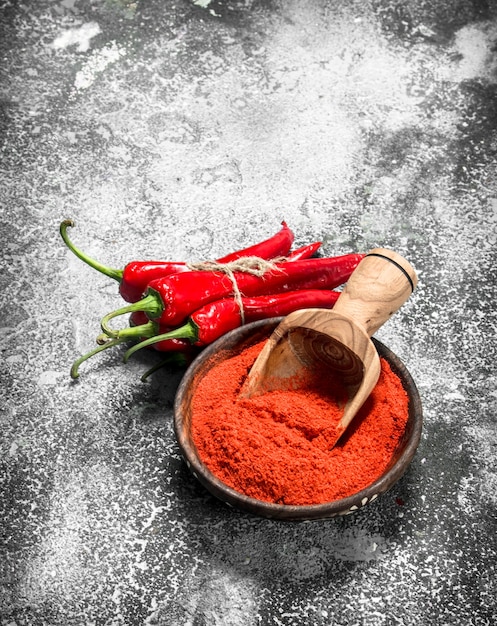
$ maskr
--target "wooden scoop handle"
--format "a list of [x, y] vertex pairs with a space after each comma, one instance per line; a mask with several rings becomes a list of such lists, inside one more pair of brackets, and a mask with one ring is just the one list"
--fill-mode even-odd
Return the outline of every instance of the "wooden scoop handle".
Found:
[[334, 312], [352, 319], [363, 327], [368, 335], [372, 336], [402, 305], [409, 297], [416, 286], [418, 281], [416, 273], [410, 263], [400, 255], [392, 250], [381, 248], [377, 248], [370, 251], [357, 267], [350, 278], [333, 308]]

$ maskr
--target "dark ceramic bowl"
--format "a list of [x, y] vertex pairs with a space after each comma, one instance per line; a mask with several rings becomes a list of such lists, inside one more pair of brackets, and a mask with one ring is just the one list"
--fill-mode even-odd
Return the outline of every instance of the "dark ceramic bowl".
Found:
[[380, 356], [384, 357], [401, 380], [409, 398], [409, 413], [406, 429], [388, 467], [382, 476], [366, 488], [348, 497], [322, 504], [305, 506], [268, 503], [245, 495], [231, 488], [213, 475], [200, 459], [191, 435], [191, 401], [199, 381], [205, 374], [214, 362], [231, 357], [252, 345], [268, 337], [282, 318], [271, 319], [246, 325], [228, 333], [201, 352], [186, 372], [177, 391], [174, 410], [174, 424], [176, 436], [184, 458], [192, 473], [208, 491], [227, 504], [255, 515], [275, 519], [300, 521], [307, 520], [326, 519], [355, 512], [377, 498], [393, 486], [405, 472], [413, 458], [420, 440], [422, 425], [422, 408], [420, 399], [415, 383], [400, 359], [379, 341], [372, 339]]

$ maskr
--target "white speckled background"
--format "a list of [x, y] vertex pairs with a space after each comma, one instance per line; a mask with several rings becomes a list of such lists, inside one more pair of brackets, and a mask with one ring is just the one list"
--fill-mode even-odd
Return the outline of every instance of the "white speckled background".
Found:
[[[0, 0], [0, 225], [1, 244], [0, 393], [0, 626], [298, 626], [491, 625], [497, 612], [495, 295], [497, 226], [497, 7], [492, 0], [219, 1], [157, 0]], [[406, 256], [419, 271], [420, 285], [411, 300], [377, 335], [408, 365], [421, 393], [426, 417], [422, 441], [412, 467], [391, 492], [353, 516], [320, 523], [284, 524], [246, 516], [217, 502], [194, 481], [181, 460], [172, 430], [172, 404], [181, 373], [162, 369], [145, 385], [139, 375], [155, 362], [153, 355], [141, 354], [123, 366], [119, 348], [83, 365], [77, 384], [68, 377], [72, 360], [94, 345], [102, 314], [121, 305], [116, 284], [90, 269], [66, 251], [58, 235], [58, 223], [69, 216], [77, 222], [70, 234], [80, 247], [116, 268], [135, 258], [160, 257], [183, 261], [212, 258], [272, 235], [284, 218], [296, 233], [299, 246], [321, 238], [326, 255], [389, 246]]]

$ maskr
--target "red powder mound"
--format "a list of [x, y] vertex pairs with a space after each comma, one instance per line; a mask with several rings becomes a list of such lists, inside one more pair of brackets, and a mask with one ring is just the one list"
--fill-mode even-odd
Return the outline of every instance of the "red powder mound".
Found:
[[239, 396], [245, 378], [264, 343], [259, 343], [238, 355], [214, 365], [199, 383], [192, 404], [192, 434], [199, 456], [214, 475], [237, 491], [260, 500], [289, 505], [308, 505], [328, 502], [348, 496], [368, 486], [384, 472], [404, 431], [408, 415], [408, 397], [398, 377], [392, 371], [387, 361], [381, 358], [381, 373], [378, 383], [349, 428], [333, 449], [329, 450], [329, 440], [333, 441], [334, 427], [341, 415], [344, 399], [338, 388], [330, 389], [330, 376], [316, 375], [311, 384], [304, 389], [285, 391], [274, 391], [248, 399]]

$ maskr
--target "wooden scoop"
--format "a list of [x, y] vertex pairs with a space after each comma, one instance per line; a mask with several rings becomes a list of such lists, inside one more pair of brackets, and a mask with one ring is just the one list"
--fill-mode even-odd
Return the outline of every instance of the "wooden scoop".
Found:
[[332, 310], [322, 309], [302, 309], [286, 316], [272, 333], [251, 369], [240, 394], [246, 398], [277, 389], [287, 389], [303, 383], [315, 367], [328, 367], [331, 376], [339, 378], [347, 392], [348, 399], [345, 404], [343, 414], [336, 428], [336, 436], [330, 447], [334, 446], [377, 383], [381, 368], [378, 353], [370, 338], [404, 303], [417, 285], [417, 276], [411, 265], [400, 255], [388, 249], [378, 248], [370, 251], [354, 271]]

